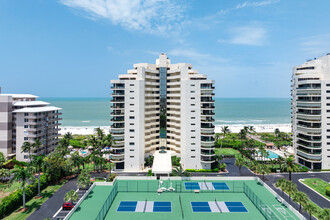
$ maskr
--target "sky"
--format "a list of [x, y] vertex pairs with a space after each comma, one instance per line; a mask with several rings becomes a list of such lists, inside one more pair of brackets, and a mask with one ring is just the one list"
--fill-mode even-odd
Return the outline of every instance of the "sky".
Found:
[[0, 0], [0, 85], [3, 93], [29, 93], [44, 97], [110, 97], [110, 79], [118, 79], [118, 74], [123, 74], [133, 67], [133, 63], [154, 63], [161, 52], [167, 53], [172, 63], [191, 63], [201, 74], [207, 74], [209, 79], [215, 79], [216, 97], [290, 97], [290, 83], [293, 66], [303, 63], [307, 60], [330, 53], [330, 0], [324, 0], [169, 0]]

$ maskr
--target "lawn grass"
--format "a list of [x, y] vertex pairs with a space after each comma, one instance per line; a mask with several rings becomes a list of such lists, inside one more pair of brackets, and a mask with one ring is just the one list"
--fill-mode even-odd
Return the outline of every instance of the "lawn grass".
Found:
[[[221, 151], [221, 155], [238, 155], [241, 153], [235, 149], [231, 148], [222, 148]], [[219, 155], [220, 150], [219, 148], [215, 148], [214, 150], [216, 155]]]
[[330, 199], [330, 196], [327, 196], [325, 192], [326, 192], [325, 188], [330, 185], [330, 184], [321, 179], [317, 178], [306, 178], [308, 179], [303, 179], [302, 182], [303, 183], [316, 191], [325, 197], [329, 199]]
[[8, 187], [7, 183], [6, 185], [1, 185], [0, 198], [0, 202], [1, 202], [3, 198], [7, 196], [11, 193], [19, 189], [21, 184], [22, 183], [16, 182], [13, 183]]
[[39, 207], [49, 198], [59, 189], [60, 189], [65, 182], [65, 181], [55, 185], [49, 186], [45, 189], [41, 191], [42, 198], [38, 199], [33, 198], [29, 201], [26, 204], [27, 211], [22, 212], [17, 211], [23, 208], [22, 206], [10, 215], [4, 218], [6, 220], [23, 220], [27, 218], [30, 215]]

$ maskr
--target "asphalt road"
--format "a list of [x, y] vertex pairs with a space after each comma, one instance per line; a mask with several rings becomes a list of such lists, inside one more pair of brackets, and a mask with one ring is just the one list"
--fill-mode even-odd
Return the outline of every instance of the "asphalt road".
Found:
[[44, 203], [34, 212], [26, 219], [29, 220], [43, 220], [47, 218], [51, 218], [58, 210], [63, 203], [64, 202], [63, 198], [67, 192], [73, 189], [76, 190], [77, 188], [76, 181], [77, 183], [77, 178], [74, 178], [66, 183]]

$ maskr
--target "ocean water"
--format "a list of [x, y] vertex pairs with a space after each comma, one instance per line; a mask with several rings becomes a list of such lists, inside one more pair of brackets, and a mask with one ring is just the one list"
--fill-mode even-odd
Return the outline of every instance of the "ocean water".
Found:
[[[219, 125], [262, 124], [290, 124], [290, 98], [215, 98], [215, 125]], [[89, 126], [110, 126], [110, 97], [108, 98], [40, 98], [39, 100], [50, 102], [53, 105], [62, 108], [62, 126], [78, 126], [82, 127]]]

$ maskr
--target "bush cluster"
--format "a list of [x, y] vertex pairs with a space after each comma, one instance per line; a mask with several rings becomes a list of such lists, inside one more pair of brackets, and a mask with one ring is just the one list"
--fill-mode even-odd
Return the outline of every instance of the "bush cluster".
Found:
[[[9, 214], [20, 207], [22, 205], [23, 201], [23, 190], [19, 189], [7, 196], [1, 201], [0, 206], [0, 216], [4, 217], [4, 216]], [[32, 198], [37, 195], [38, 191], [38, 179], [36, 179], [36, 180], [25, 188], [26, 200], [27, 201], [28, 201]], [[40, 188], [41, 190], [45, 189], [48, 185], [47, 176], [48, 175], [44, 174], [40, 176]]]
[[326, 195], [329, 196], [330, 196], [330, 185], [328, 186], [327, 186], [325, 190], [326, 190]]

